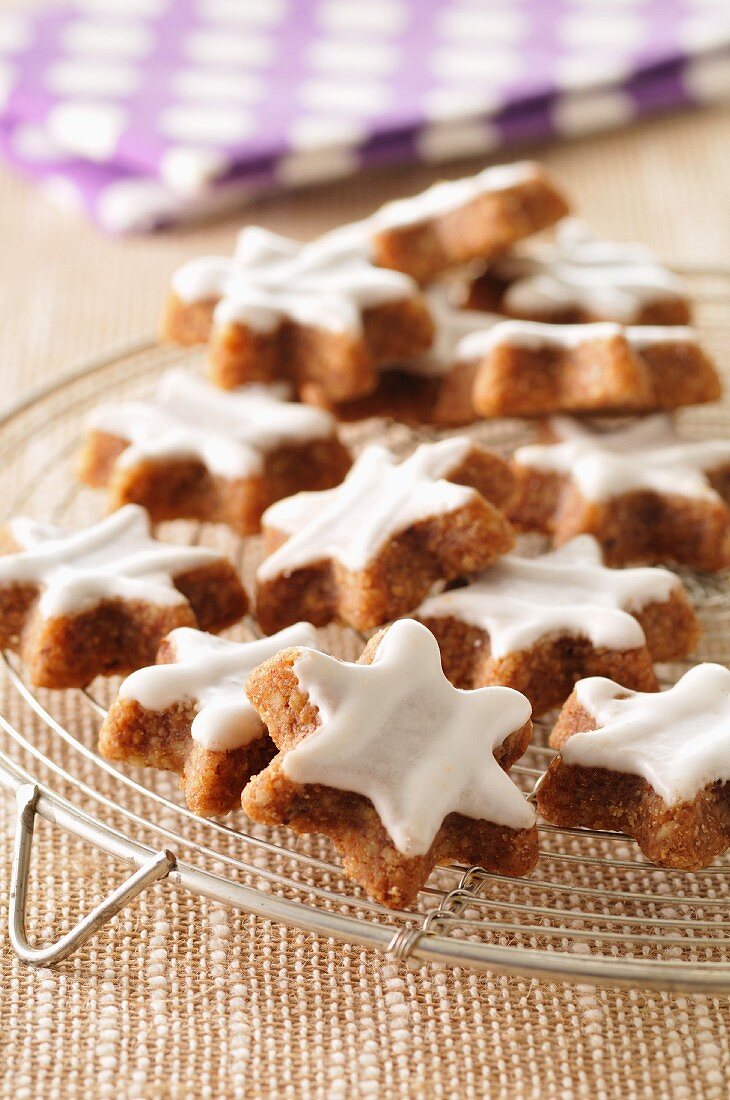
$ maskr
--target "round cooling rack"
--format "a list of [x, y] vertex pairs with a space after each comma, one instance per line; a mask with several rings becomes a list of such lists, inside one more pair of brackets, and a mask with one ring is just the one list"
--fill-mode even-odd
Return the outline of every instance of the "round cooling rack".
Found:
[[[30, 687], [18, 657], [6, 652], [0, 661], [0, 786], [17, 798], [18, 812], [9, 917], [12, 946], [26, 962], [52, 966], [67, 957], [148, 884], [164, 877], [171, 885], [309, 931], [374, 948], [415, 964], [434, 961], [554, 980], [685, 991], [730, 993], [730, 858], [697, 873], [658, 869], [646, 862], [633, 842], [617, 833], [540, 826], [541, 860], [532, 874], [520, 880], [457, 865], [437, 868], [411, 911], [391, 911], [371, 901], [346, 879], [328, 841], [253, 825], [241, 813], [210, 821], [189, 812], [170, 774], [109, 764], [95, 751], [99, 723], [117, 688], [118, 680], [96, 681], [89, 691], [48, 692]], [[25, 401], [0, 420], [1, 523], [21, 511], [54, 523], [88, 524], [104, 512], [104, 496], [79, 485], [72, 470], [87, 411], [101, 401], [150, 392], [161, 371], [196, 359], [189, 352], [144, 341], [94, 361]], [[131, 877], [57, 943], [31, 947], [24, 927], [33, 826], [38, 816], [133, 866]], [[730, 579], [682, 572], [703, 624], [703, 639], [696, 659], [730, 663]], [[686, 274], [697, 308], [697, 322], [707, 346], [729, 375], [730, 271], [693, 271]], [[179, 522], [161, 525], [163, 538], [211, 544], [234, 558], [248, 583], [262, 554], [259, 538], [242, 540], [223, 527]], [[427, 435], [382, 419], [343, 426], [344, 437], [356, 450], [375, 438], [403, 451]], [[532, 746], [511, 773], [529, 795], [553, 755], [547, 745], [552, 716], [536, 723]], [[730, 406], [720, 403], [680, 414], [685, 431], [696, 438], [728, 435]], [[523, 422], [503, 420], [467, 429], [470, 435], [503, 452], [530, 437], [531, 428]], [[333, 627], [322, 632], [324, 646], [337, 655], [354, 660], [364, 641], [352, 631]], [[687, 662], [659, 667], [662, 684], [672, 684], [686, 668]], [[249, 619], [232, 633], [242, 639], [256, 634], [256, 624]]]

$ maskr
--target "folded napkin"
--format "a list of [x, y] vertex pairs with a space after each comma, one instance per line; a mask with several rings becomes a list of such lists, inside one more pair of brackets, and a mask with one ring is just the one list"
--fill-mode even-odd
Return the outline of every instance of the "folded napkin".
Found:
[[76, 0], [31, 10], [0, 12], [0, 153], [54, 199], [84, 210], [109, 232], [145, 231], [214, 212], [269, 190], [329, 179], [369, 166], [400, 161], [436, 161], [459, 155], [489, 153], [523, 141], [620, 124], [650, 112], [730, 96], [730, 4], [723, 0]]

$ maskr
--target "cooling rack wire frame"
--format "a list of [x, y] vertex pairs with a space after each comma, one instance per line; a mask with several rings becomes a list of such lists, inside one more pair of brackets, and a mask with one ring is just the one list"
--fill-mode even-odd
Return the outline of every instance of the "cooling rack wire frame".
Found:
[[[33, 689], [25, 680], [22, 662], [7, 652], [0, 661], [0, 787], [17, 799], [17, 823], [9, 909], [10, 940], [21, 960], [50, 967], [63, 961], [149, 884], [164, 879], [173, 886], [301, 929], [386, 952], [414, 966], [433, 961], [553, 980], [683, 991], [730, 992], [730, 859], [695, 873], [659, 869], [647, 863], [633, 842], [618, 834], [540, 825], [541, 860], [530, 876], [518, 880], [472, 867], [449, 866], [436, 870], [411, 911], [388, 911], [346, 881], [328, 841], [253, 825], [239, 814], [225, 820], [204, 820], [187, 809], [172, 777], [149, 769], [115, 767], [96, 753], [96, 733], [119, 681], [96, 682], [88, 692], [51, 692]], [[0, 420], [0, 483], [3, 487], [1, 522], [21, 510], [58, 522], [90, 522], [103, 511], [103, 498], [74, 481], [73, 463], [87, 411], [101, 401], [149, 392], [161, 370], [197, 357], [144, 340], [88, 364], [22, 402]], [[31, 846], [38, 817], [134, 868], [121, 886], [54, 944], [32, 947], [26, 928]], [[730, 269], [684, 270], [698, 306], [698, 328], [730, 379], [727, 339], [730, 334]], [[682, 572], [703, 623], [703, 640], [697, 658], [730, 663], [730, 579]], [[239, 540], [229, 531], [213, 526], [178, 522], [161, 525], [164, 537], [206, 542], [233, 556], [248, 579], [261, 555], [258, 539]], [[531, 798], [553, 752], [546, 746], [549, 719], [536, 723], [533, 745], [511, 773]], [[343, 429], [355, 449], [377, 437], [399, 450], [426, 435], [386, 421], [368, 421]], [[722, 403], [680, 414], [686, 432], [694, 437], [728, 435], [730, 406]], [[528, 437], [530, 428], [521, 422], [504, 420], [471, 428], [468, 434], [504, 451]], [[331, 652], [354, 660], [363, 643], [352, 631], [329, 627], [322, 635]], [[664, 685], [674, 682], [688, 665], [681, 662], [659, 669]], [[249, 618], [237, 636], [251, 637], [256, 625]]]

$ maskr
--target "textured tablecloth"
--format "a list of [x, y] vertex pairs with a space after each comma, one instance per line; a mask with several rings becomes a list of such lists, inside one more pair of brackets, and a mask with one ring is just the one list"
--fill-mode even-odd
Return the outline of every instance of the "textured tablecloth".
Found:
[[[3, 1096], [23, 1100], [166, 1097], [317, 1098], [479, 1098], [725, 1100], [730, 1089], [730, 1009], [727, 998], [593, 990], [430, 966], [415, 974], [367, 950], [338, 945], [216, 906], [161, 884], [151, 889], [58, 971], [33, 971], [16, 962], [0, 925], [0, 1077]], [[0, 401], [7, 404], [85, 357], [153, 328], [169, 270], [182, 258], [207, 249], [227, 249], [233, 240], [236, 221], [151, 240], [109, 241], [85, 224], [54, 211], [10, 175], [0, 174]], [[643, 239], [669, 259], [726, 263], [730, 252], [730, 112], [717, 110], [643, 125], [627, 132], [537, 150], [580, 203], [581, 212], [602, 232]], [[57, 937], [128, 872], [104, 856], [42, 823], [38, 827], [29, 924], [40, 937]], [[375, 203], [421, 186], [433, 178], [425, 169], [388, 173], [260, 205], [246, 216], [281, 232], [311, 236], [340, 220], [362, 215]], [[0, 900], [8, 889], [13, 806], [0, 794]], [[453, 175], [477, 164], [450, 167]]]

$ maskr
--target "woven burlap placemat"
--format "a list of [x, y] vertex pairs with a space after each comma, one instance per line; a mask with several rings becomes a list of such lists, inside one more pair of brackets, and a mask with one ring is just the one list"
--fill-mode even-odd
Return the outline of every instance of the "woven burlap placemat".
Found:
[[[1, 923], [0, 1072], [4, 1096], [19, 1098], [172, 1097], [319, 1098], [400, 1097], [713, 1098], [726, 1098], [730, 1084], [730, 1013], [727, 999], [565, 986], [433, 966], [414, 973], [372, 952], [338, 944], [226, 909], [163, 884], [153, 887], [57, 971], [32, 970], [17, 963]], [[154, 239], [107, 241], [72, 216], [59, 213], [9, 175], [0, 173], [0, 339], [4, 405], [82, 359], [153, 328], [168, 274], [179, 260], [198, 251], [230, 248], [237, 220]], [[724, 262], [730, 253], [730, 219], [727, 202], [730, 173], [730, 113], [714, 109], [538, 152], [562, 178], [586, 217], [605, 233], [643, 239], [674, 261]], [[40, 940], [55, 938], [121, 880], [126, 871], [71, 837], [40, 822], [35, 847], [29, 931]], [[432, 177], [426, 170], [403, 170], [259, 204], [246, 218], [303, 238], [364, 213], [379, 201], [419, 188]], [[0, 795], [0, 902], [7, 897], [14, 807]], [[18, 710], [18, 698], [0, 695], [0, 710]]]

